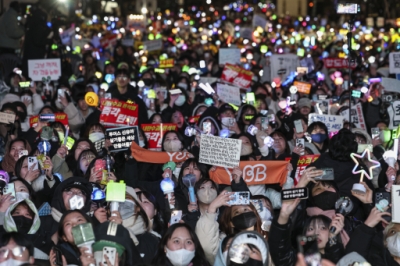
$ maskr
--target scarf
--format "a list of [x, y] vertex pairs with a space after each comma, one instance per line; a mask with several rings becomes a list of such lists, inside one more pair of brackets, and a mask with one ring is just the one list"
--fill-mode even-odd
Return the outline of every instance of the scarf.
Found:
[[56, 222], [59, 223], [63, 214], [55, 208], [53, 206], [51, 209], [51, 215]]
[[145, 224], [142, 217], [139, 215], [134, 215], [122, 221], [122, 225], [128, 230], [132, 239], [136, 246], [139, 245], [139, 242], [136, 236], [137, 235], [139, 235], [145, 233], [150, 228], [145, 228]]
[[4, 220], [4, 225], [3, 225], [6, 232], [18, 232], [15, 222], [12, 216], [11, 217], [11, 212], [16, 208], [19, 203], [25, 201], [29, 207], [34, 213], [33, 222], [28, 234], [35, 234], [38, 230], [40, 227], [41, 223], [38, 212], [34, 204], [31, 200], [27, 199], [23, 199], [15, 202], [11, 205], [10, 206], [5, 213]]
[[187, 152], [166, 152], [150, 151], [141, 147], [133, 141], [131, 145], [131, 151], [132, 157], [133, 157], [139, 162], [145, 162], [157, 164], [163, 164], [170, 161], [177, 162], [183, 162], [190, 158], [194, 157], [191, 153]]
[[[336, 213], [335, 210], [327, 210], [325, 211], [317, 207], [310, 207], [306, 209], [306, 211], [308, 216], [312, 216], [323, 215], [331, 219], [335, 216]], [[350, 239], [346, 231], [343, 229], [340, 233], [341, 240], [345, 248]]]

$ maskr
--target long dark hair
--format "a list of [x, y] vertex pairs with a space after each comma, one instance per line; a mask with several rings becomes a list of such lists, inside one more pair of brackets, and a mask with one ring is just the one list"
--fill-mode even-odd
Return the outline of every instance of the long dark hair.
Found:
[[166, 257], [165, 248], [169, 239], [171, 238], [175, 230], [179, 228], [186, 228], [190, 235], [195, 246], [195, 256], [192, 260], [193, 265], [209, 266], [210, 265], [205, 256], [205, 254], [197, 236], [193, 230], [190, 226], [184, 223], [177, 223], [170, 226], [165, 234], [159, 243], [157, 252], [152, 262], [152, 265], [167, 265], [168, 258]]
[[176, 134], [178, 139], [179, 139], [182, 145], [182, 149], [181, 149], [182, 151], [185, 147], [185, 141], [183, 136], [180, 132], [176, 131], [169, 131], [165, 133], [162, 140], [162, 146], [161, 144], [162, 151], [165, 151], [164, 147], [164, 143], [167, 136], [167, 135], [171, 133], [171, 132]]
[[155, 197], [150, 193], [144, 190], [142, 190], [136, 193], [140, 201], [142, 201], [142, 197], [144, 196], [145, 197], [154, 205], [154, 209], [158, 211], [157, 212], [153, 218], [153, 221], [152, 230], [160, 234], [161, 236], [165, 234], [166, 228], [164, 221], [162, 217], [162, 213], [158, 203], [157, 202]]
[[[33, 202], [35, 202], [36, 197], [35, 192], [32, 187], [26, 180], [19, 176], [19, 173], [18, 175], [12, 178], [11, 177], [10, 183], [15, 183], [13, 182], [19, 181], [24, 185], [27, 187], [29, 195], [30, 195], [30, 200]], [[18, 160], [17, 164], [19, 162]], [[17, 192], [19, 191], [14, 191]], [[25, 155], [24, 157], [26, 157]]]
[[88, 149], [90, 150], [86, 150], [82, 151], [78, 158], [77, 162], [76, 160], [76, 166], [72, 169], [74, 169], [74, 176], [79, 176], [84, 177], [89, 170], [90, 172], [90, 164], [89, 162], [88, 168], [85, 174], [83, 172], [80, 166], [80, 162], [83, 156], [89, 153], [92, 153], [95, 157], [95, 159], [92, 160], [94, 160], [96, 159], [97, 155], [96, 150], [94, 150]]
[[[76, 141], [66, 157], [66, 160], [65, 160], [70, 170], [73, 171], [74, 168], [75, 170], [76, 164], [75, 155], [75, 151], [77, 148], [80, 142], [84, 142], [84, 141], [88, 143], [90, 148], [92, 151], [96, 151], [94, 144], [87, 138], [80, 138], [80, 139]], [[97, 151], [95, 154], [96, 154], [97, 157]]]
[[201, 175], [201, 178], [209, 178], [208, 167], [204, 164], [200, 163], [197, 158], [190, 158], [183, 162], [183, 163], [181, 167], [181, 170], [178, 177], [178, 183], [184, 187], [184, 185], [182, 181], [183, 173], [184, 169], [190, 166], [190, 164], [194, 164], [200, 171]]

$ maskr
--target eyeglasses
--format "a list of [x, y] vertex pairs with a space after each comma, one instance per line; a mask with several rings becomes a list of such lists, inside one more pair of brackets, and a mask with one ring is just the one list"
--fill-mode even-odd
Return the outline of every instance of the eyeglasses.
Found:
[[68, 188], [64, 190], [64, 194], [65, 193], [68, 195], [86, 196], [86, 193], [82, 191], [77, 189], [78, 190], [72, 190], [72, 188]]
[[0, 258], [7, 258], [10, 250], [14, 256], [17, 257], [22, 257], [23, 253], [26, 249], [26, 247], [23, 247], [17, 246], [11, 249], [5, 248], [1, 248], [0, 251]]
[[128, 77], [124, 76], [123, 76], [118, 76], [115, 78], [125, 81], [129, 78]]

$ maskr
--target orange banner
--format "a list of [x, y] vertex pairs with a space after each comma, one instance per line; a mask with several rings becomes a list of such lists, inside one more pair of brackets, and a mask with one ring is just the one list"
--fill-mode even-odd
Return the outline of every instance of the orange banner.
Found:
[[[287, 166], [289, 162], [285, 161], [241, 161], [239, 166], [243, 173], [243, 178], [247, 185], [274, 184], [279, 184], [282, 186], [286, 181], [288, 171]], [[219, 184], [223, 184], [230, 185], [232, 180], [231, 173], [228, 169], [221, 167], [217, 167], [214, 171], [211, 169], [209, 173], [211, 179], [215, 182]]]
[[178, 162], [182, 162], [190, 158], [194, 157], [191, 153], [187, 152], [168, 152], [150, 151], [146, 149], [140, 147], [136, 142], [132, 142], [131, 147], [131, 151], [132, 157], [133, 157], [138, 161], [140, 162], [157, 163], [163, 164], [170, 161]]
[[309, 83], [296, 81], [292, 84], [297, 87], [297, 91], [301, 93], [310, 94], [311, 86], [311, 84]]

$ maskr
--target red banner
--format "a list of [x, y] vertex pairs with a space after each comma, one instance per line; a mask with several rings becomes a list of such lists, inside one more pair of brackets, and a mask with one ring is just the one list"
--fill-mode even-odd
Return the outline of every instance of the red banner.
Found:
[[[287, 170], [287, 166], [289, 162], [285, 161], [241, 161], [239, 166], [243, 173], [243, 178], [247, 185], [274, 184], [279, 184], [282, 186], [286, 181], [288, 171]], [[231, 173], [226, 168], [220, 167], [216, 167], [214, 171], [212, 167], [210, 171], [209, 170], [210, 177], [213, 181], [219, 184], [223, 184], [230, 185], [232, 180]]]
[[320, 155], [306, 155], [300, 157], [297, 163], [297, 165], [294, 183], [296, 186], [304, 170], [312, 163], [318, 159]]
[[[348, 59], [342, 58], [325, 58], [323, 59], [324, 63], [324, 66], [327, 68], [347, 68], [348, 66]], [[352, 69], [356, 68], [357, 64], [356, 63], [352, 63], [351, 66]]]
[[[55, 121], [60, 122], [65, 126], [68, 126], [68, 117], [66, 113], [55, 113]], [[29, 121], [30, 123], [30, 127], [36, 127], [39, 120], [39, 116], [32, 116]]]
[[130, 126], [134, 126], [138, 124], [138, 104], [129, 103], [115, 99], [106, 99], [101, 102], [101, 108], [100, 123], [106, 126], [113, 127], [126, 126], [126, 125]]
[[112, 34], [110, 35], [104, 36], [104, 37], [100, 39], [100, 43], [102, 47], [106, 49], [110, 46], [111, 47], [116, 45], [118, 39], [118, 35], [116, 34]]
[[169, 123], [165, 123], [163, 124], [142, 124], [141, 127], [145, 134], [148, 142], [148, 150], [161, 151], [162, 149], [161, 143], [163, 138], [164, 133], [168, 131], [176, 131], [177, 129], [177, 125], [175, 124]]
[[232, 84], [237, 87], [246, 89], [250, 87], [253, 75], [253, 73], [252, 72], [238, 66], [233, 65], [227, 63], [224, 68], [221, 76], [221, 80], [225, 81]]
[[174, 59], [167, 59], [163, 60], [160, 60], [159, 67], [160, 68], [170, 68], [174, 67], [175, 63]]

